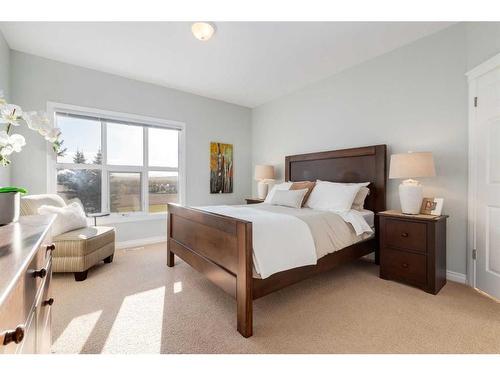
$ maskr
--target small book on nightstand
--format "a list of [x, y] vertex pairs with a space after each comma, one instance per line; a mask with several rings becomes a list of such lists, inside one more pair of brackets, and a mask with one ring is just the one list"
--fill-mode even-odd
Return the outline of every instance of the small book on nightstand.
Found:
[[394, 210], [378, 212], [379, 220], [380, 277], [384, 279], [399, 281], [418, 287], [431, 294], [437, 294], [446, 283], [446, 223], [447, 215], [426, 215], [422, 214], [408, 215]]

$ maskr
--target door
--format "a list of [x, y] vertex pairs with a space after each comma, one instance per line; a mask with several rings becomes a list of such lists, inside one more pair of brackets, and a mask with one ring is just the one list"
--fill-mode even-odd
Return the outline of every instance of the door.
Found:
[[475, 269], [475, 287], [500, 300], [500, 63], [495, 68], [491, 68], [483, 74], [478, 76], [475, 82], [476, 95], [471, 132], [472, 142], [473, 174], [475, 189], [475, 214], [475, 244], [476, 252]]

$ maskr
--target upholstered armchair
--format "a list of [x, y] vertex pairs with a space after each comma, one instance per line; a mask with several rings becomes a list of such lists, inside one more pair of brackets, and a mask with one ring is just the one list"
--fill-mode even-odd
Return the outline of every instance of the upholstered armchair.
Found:
[[[107, 263], [111, 263], [113, 259], [115, 248], [115, 231], [113, 227], [97, 226], [89, 226], [57, 235], [53, 239], [56, 246], [53, 255], [53, 262], [52, 266], [54, 272], [73, 272], [76, 281], [82, 281], [86, 279], [88, 274], [89, 269], [101, 261]], [[41, 195], [34, 195], [22, 197], [21, 202], [21, 215], [37, 215], [39, 206], [46, 205], [60, 207], [65, 207], [66, 203], [61, 197], [55, 194], [45, 194]]]

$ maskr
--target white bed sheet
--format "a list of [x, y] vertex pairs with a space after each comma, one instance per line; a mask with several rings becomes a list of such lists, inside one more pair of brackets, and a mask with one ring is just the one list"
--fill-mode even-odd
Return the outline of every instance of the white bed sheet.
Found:
[[369, 210], [364, 209], [358, 211], [360, 212], [367, 223], [373, 230], [374, 228], [374, 222], [375, 214], [374, 212]]

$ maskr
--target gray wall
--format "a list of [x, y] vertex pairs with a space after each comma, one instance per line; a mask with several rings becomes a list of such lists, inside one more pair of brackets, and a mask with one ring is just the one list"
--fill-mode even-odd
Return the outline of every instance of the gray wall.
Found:
[[[466, 199], [467, 181], [467, 91], [464, 73], [500, 51], [500, 23], [473, 23], [457, 25], [355, 67], [253, 110], [189, 94], [16, 52], [10, 51], [11, 74], [9, 83], [9, 49], [0, 33], [0, 87], [9, 88], [11, 101], [28, 109], [45, 109], [47, 101], [52, 101], [182, 121], [187, 123], [187, 198], [190, 205], [229, 203], [239, 203], [251, 192], [252, 164], [271, 163], [276, 165], [282, 178], [284, 155], [381, 143], [388, 143], [390, 153], [411, 150], [428, 150], [434, 152], [438, 177], [424, 180], [426, 195], [445, 197], [445, 212], [450, 215], [448, 235], [448, 269], [465, 274]], [[5, 169], [0, 170], [0, 185], [10, 183], [28, 187], [32, 193], [44, 192], [46, 188], [45, 144], [33, 133], [27, 133], [28, 148], [16, 157], [11, 182]], [[235, 144], [235, 192], [230, 195], [208, 195], [208, 144], [212, 139]], [[120, 241], [164, 234], [164, 220], [118, 224]], [[397, 181], [389, 181], [389, 208], [398, 208]]]
[[[444, 212], [450, 215], [448, 225], [448, 269], [462, 273], [466, 271], [465, 254], [466, 232], [467, 162], [467, 87], [464, 75], [467, 66], [465, 25], [459, 24], [355, 67], [282, 98], [256, 108], [253, 112], [253, 164], [271, 163], [277, 166], [283, 179], [284, 155], [386, 143], [389, 147], [389, 154], [409, 151], [433, 151], [437, 170], [437, 178], [423, 179], [425, 196], [445, 197]], [[397, 189], [399, 181], [389, 180], [388, 208], [399, 208]]]
[[469, 70], [480, 64], [486, 60], [494, 56], [500, 52], [500, 22], [471, 22], [466, 24], [467, 50], [467, 69]]
[[[18, 52], [11, 51], [11, 96], [14, 102], [27, 109], [45, 109], [48, 101], [77, 105], [121, 112], [131, 113], [179, 121], [186, 123], [186, 162], [187, 182], [186, 193], [187, 203], [191, 205], [226, 204], [241, 204], [251, 191], [251, 146], [249, 142], [251, 135], [251, 109], [203, 97], [62, 63]], [[47, 182], [46, 147], [43, 140], [35, 133], [28, 130], [24, 132], [28, 144], [25, 150], [15, 158], [12, 170], [12, 183], [26, 187], [33, 194], [46, 192]], [[219, 141], [234, 144], [234, 193], [215, 195], [209, 193], [209, 141]], [[117, 227], [119, 241], [164, 235], [166, 230], [164, 220], [141, 222], [137, 225], [125, 224]]]
[[[7, 99], [9, 98], [10, 84], [10, 50], [8, 45], [3, 35], [0, 30], [0, 90], [3, 90], [5, 95]], [[10, 167], [0, 167], [0, 186], [6, 186], [10, 185]]]

